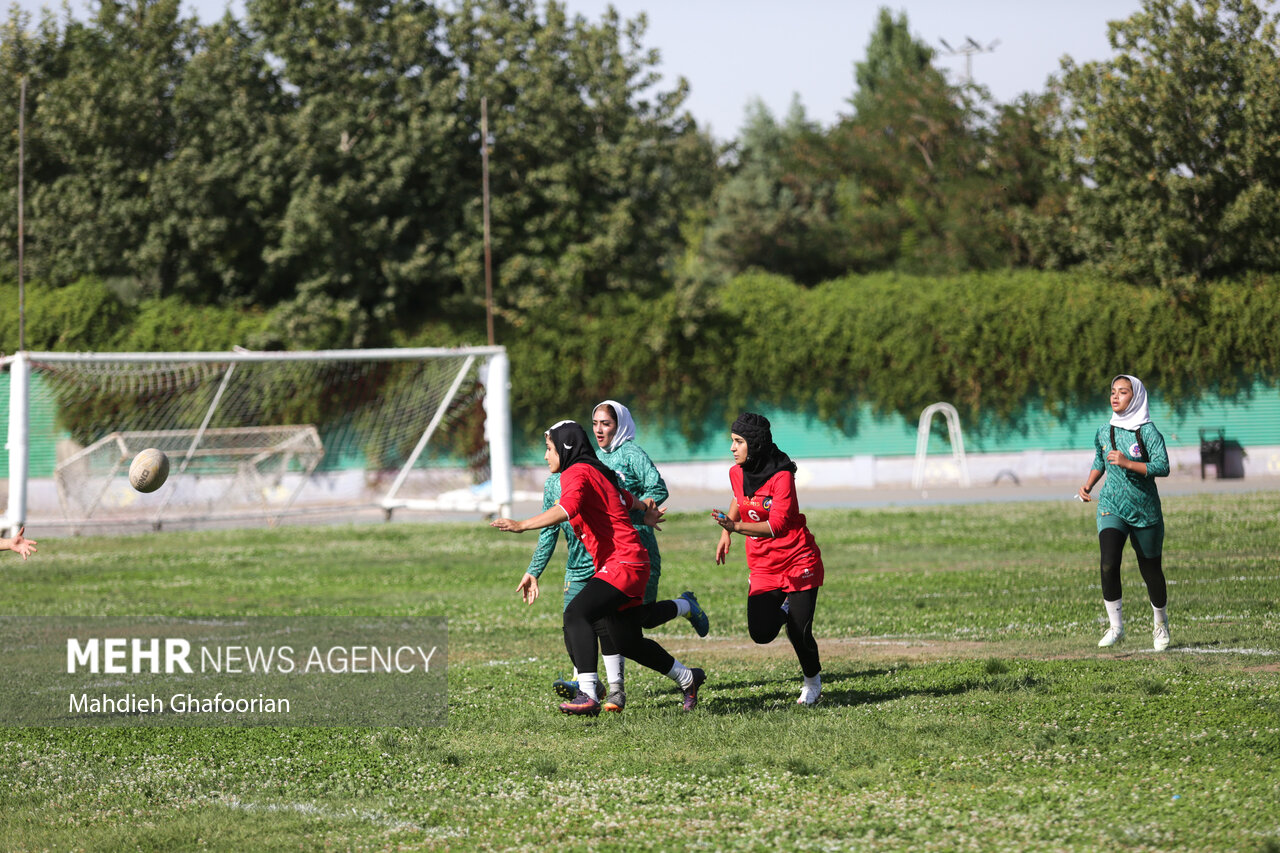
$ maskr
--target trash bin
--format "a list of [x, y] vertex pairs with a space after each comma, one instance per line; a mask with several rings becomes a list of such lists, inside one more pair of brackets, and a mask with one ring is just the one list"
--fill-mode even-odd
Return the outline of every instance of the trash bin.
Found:
[[1205, 469], [1207, 465], [1213, 465], [1215, 472], [1215, 478], [1244, 478], [1243, 459], [1246, 453], [1238, 441], [1226, 439], [1224, 428], [1203, 428], [1199, 430], [1200, 442], [1201, 478], [1205, 480]]

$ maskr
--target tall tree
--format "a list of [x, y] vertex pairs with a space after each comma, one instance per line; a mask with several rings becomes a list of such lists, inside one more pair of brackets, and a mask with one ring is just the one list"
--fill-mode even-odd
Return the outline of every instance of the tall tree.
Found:
[[714, 147], [682, 108], [689, 86], [679, 78], [672, 89], [660, 88], [657, 51], [643, 48], [646, 18], [625, 21], [611, 8], [597, 24], [567, 13], [562, 3], [527, 0], [466, 0], [451, 19], [447, 39], [463, 74], [461, 94], [465, 120], [471, 133], [470, 164], [457, 173], [465, 183], [464, 224], [451, 243], [463, 297], [474, 301], [483, 282], [480, 180], [478, 155], [480, 100], [487, 98], [492, 145], [491, 172], [493, 250], [500, 304], [516, 308], [556, 297], [584, 298], [598, 293], [625, 290], [651, 294], [667, 285], [679, 249], [682, 212], [709, 195], [714, 177]]
[[731, 176], [718, 188], [703, 244], [706, 259], [729, 275], [753, 268], [782, 273], [802, 283], [813, 284], [844, 272], [842, 254], [828, 245], [832, 207], [832, 183], [819, 180], [800, 155], [807, 149], [805, 141], [820, 139], [821, 127], [805, 118], [804, 108], [796, 97], [786, 120], [780, 124], [758, 98], [749, 104]]
[[[152, 184], [158, 166], [174, 151], [176, 133], [170, 105], [190, 53], [195, 21], [179, 19], [179, 0], [102, 0], [91, 23], [70, 22], [52, 47], [58, 56], [39, 79], [29, 120], [37, 139], [35, 173], [39, 178], [30, 185], [28, 207], [33, 251], [41, 275], [55, 282], [67, 282], [85, 274], [123, 278], [146, 290], [159, 290], [164, 271], [138, 254], [155, 212]], [[45, 38], [58, 38], [54, 30], [44, 29]]]
[[885, 87], [901, 79], [915, 76], [930, 66], [936, 51], [911, 35], [905, 10], [895, 18], [887, 7], [881, 7], [869, 41], [864, 61], [854, 63], [855, 92], [850, 101], [857, 112], [872, 106]]
[[1069, 101], [1063, 137], [1062, 166], [1075, 183], [1070, 201], [1078, 251], [1109, 273], [1135, 282], [1174, 285], [1253, 270], [1280, 270], [1280, 96], [1280, 49], [1276, 19], [1253, 0], [1145, 0], [1139, 13], [1109, 25], [1109, 41], [1118, 54], [1111, 61], [1065, 65], [1062, 88]]
[[271, 272], [265, 260], [266, 247], [278, 238], [279, 223], [288, 199], [288, 176], [280, 166], [284, 161], [284, 125], [293, 108], [292, 98], [286, 93], [260, 44], [231, 15], [199, 29], [194, 51], [169, 101], [175, 127], [174, 151], [157, 164], [150, 185], [155, 211], [137, 257], [142, 265], [162, 271], [163, 293], [175, 293], [192, 302], [273, 304], [293, 294], [293, 282]]
[[34, 120], [39, 108], [40, 99], [50, 80], [61, 75], [66, 53], [62, 48], [63, 30], [50, 11], [44, 10], [37, 25], [32, 25], [32, 16], [14, 5], [0, 28], [0, 79], [10, 83], [9, 96], [0, 99], [0, 126], [6, 129], [0, 138], [0, 279], [17, 280], [17, 203], [19, 82], [25, 77], [27, 85], [25, 157], [27, 216], [26, 273], [28, 277], [48, 275], [47, 258], [39, 253], [30, 224], [30, 196], [33, 189], [61, 172], [51, 167], [51, 158], [46, 155], [39, 122]]
[[263, 50], [279, 63], [280, 83], [294, 93], [294, 105], [281, 127], [276, 169], [287, 175], [288, 202], [266, 248], [266, 276], [272, 281], [292, 281], [297, 294], [279, 311], [284, 342], [323, 345], [386, 342], [393, 312], [419, 307], [448, 270], [446, 243], [458, 227], [462, 194], [458, 179], [469, 153], [465, 128], [458, 118], [456, 65], [442, 45], [443, 12], [424, 0], [320, 0], [302, 4], [289, 0], [248, 0], [248, 27], [260, 40]]
[[855, 115], [838, 123], [828, 137], [827, 167], [842, 171], [839, 220], [851, 244], [850, 269], [893, 268], [914, 273], [938, 273], [987, 268], [1007, 263], [1006, 249], [996, 231], [1002, 203], [988, 145], [990, 133], [978, 92], [951, 85], [931, 66], [881, 81], [876, 90], [860, 99], [861, 107]]

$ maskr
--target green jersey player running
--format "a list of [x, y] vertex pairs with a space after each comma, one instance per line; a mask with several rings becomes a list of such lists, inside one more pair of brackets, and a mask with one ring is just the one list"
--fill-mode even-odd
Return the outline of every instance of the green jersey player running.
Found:
[[1111, 647], [1124, 639], [1120, 570], [1123, 548], [1127, 538], [1132, 544], [1154, 614], [1153, 649], [1163, 652], [1170, 644], [1167, 614], [1167, 586], [1162, 567], [1164, 524], [1159, 496], [1154, 478], [1170, 474], [1170, 464], [1163, 436], [1151, 422], [1145, 386], [1136, 376], [1118, 374], [1111, 383], [1110, 402], [1112, 413], [1109, 423], [1098, 430], [1095, 437], [1095, 459], [1084, 484], [1079, 488], [1078, 499], [1089, 503], [1093, 487], [1105, 475], [1106, 479], [1098, 496], [1097, 525], [1101, 556], [1101, 584], [1109, 625], [1098, 646]]

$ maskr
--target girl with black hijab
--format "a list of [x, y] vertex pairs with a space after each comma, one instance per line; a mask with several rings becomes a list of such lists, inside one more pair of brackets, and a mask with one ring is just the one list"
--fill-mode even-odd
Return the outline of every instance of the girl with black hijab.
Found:
[[804, 679], [798, 705], [816, 705], [821, 693], [821, 667], [817, 643], [812, 632], [817, 593], [825, 578], [821, 553], [798, 506], [794, 477], [797, 465], [774, 444], [769, 421], [762, 414], [744, 413], [733, 422], [730, 449], [736, 464], [729, 470], [734, 499], [727, 513], [713, 509], [712, 518], [723, 528], [715, 554], [717, 564], [723, 564], [729, 551], [732, 532], [746, 535], [745, 547], [750, 579], [747, 608], [749, 634], [756, 644], [773, 642], [783, 625], [801, 665]]
[[619, 653], [674, 680], [682, 690], [684, 710], [691, 711], [697, 705], [699, 688], [705, 680], [704, 670], [686, 667], [653, 640], [643, 637], [637, 606], [641, 604], [650, 573], [649, 555], [641, 543], [628, 514], [629, 509], [645, 512], [645, 524], [657, 526], [664, 510], [648, 506], [620, 486], [617, 476], [595, 456], [594, 442], [577, 422], [562, 420], [547, 431], [545, 459], [551, 472], [560, 474], [561, 496], [555, 505], [533, 517], [520, 521], [501, 517], [490, 524], [500, 530], [519, 533], [568, 521], [591, 555], [597, 572], [564, 610], [564, 631], [578, 676], [578, 693], [559, 707], [565, 714], [596, 715], [601, 707], [596, 694], [598, 650], [596, 624], [603, 623]]

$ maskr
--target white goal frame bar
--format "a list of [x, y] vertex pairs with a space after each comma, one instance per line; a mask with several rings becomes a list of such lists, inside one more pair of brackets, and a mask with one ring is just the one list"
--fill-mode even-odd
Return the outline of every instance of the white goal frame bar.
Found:
[[912, 489], [921, 489], [925, 483], [928, 446], [934, 414], [942, 414], [948, 427], [953, 466], [961, 487], [969, 488], [971, 484], [965, 451], [962, 429], [957, 409], [951, 403], [939, 402], [926, 407], [920, 416], [917, 434], [917, 442], [912, 480]]
[[477, 360], [484, 359], [480, 374], [484, 388], [485, 432], [490, 454], [490, 500], [482, 502], [477, 509], [509, 516], [513, 499], [512, 436], [509, 395], [509, 362], [505, 346], [479, 346], [451, 348], [400, 348], [274, 352], [247, 351], [239, 348], [230, 352], [174, 352], [94, 353], [20, 352], [0, 358], [0, 369], [9, 369], [10, 391], [7, 448], [9, 465], [8, 500], [3, 526], [10, 537], [27, 522], [29, 457], [30, 374], [32, 362], [73, 364], [104, 363], [146, 363], [172, 361], [219, 363], [278, 362], [359, 361], [408, 361], [434, 357], [466, 357], [446, 398], [425, 429], [413, 453], [378, 504], [388, 519], [394, 509], [459, 510], [463, 508], [438, 502], [396, 498], [398, 490], [439, 425], [448, 404]]

